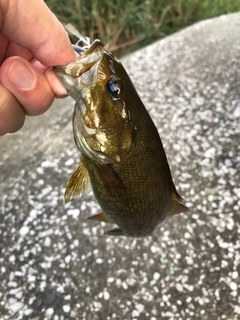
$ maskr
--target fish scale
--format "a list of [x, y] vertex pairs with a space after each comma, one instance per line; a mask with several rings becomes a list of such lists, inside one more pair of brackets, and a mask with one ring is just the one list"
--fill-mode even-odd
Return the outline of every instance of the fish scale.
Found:
[[[109, 212], [109, 215], [121, 228], [124, 223], [130, 231], [128, 232], [136, 235], [143, 232], [147, 234], [151, 233], [157, 224], [165, 218], [171, 206], [171, 196], [173, 185], [166, 162], [158, 133], [147, 112], [144, 118], [144, 123], [140, 122], [136, 142], [130, 155], [122, 164], [112, 166], [115, 171], [121, 179], [127, 189], [127, 193], [117, 199], [108, 195], [107, 191], [100, 188], [94, 188], [94, 193], [100, 205], [105, 212]], [[87, 165], [89, 170], [93, 186], [98, 185], [98, 180], [94, 174], [94, 170], [91, 166]], [[149, 126], [146, 126], [147, 118], [152, 130], [148, 131]]]

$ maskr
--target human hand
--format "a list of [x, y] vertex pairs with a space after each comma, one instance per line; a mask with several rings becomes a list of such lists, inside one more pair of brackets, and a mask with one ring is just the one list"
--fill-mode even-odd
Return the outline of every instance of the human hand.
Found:
[[42, 0], [18, 0], [10, 1], [0, 0], [0, 135], [15, 132], [23, 126], [26, 115], [38, 115], [46, 111], [52, 103], [56, 95], [60, 97], [66, 95], [66, 91], [51, 68], [51, 66], [58, 65], [65, 65], [76, 59], [75, 54], [67, 35], [61, 24], [52, 13]]

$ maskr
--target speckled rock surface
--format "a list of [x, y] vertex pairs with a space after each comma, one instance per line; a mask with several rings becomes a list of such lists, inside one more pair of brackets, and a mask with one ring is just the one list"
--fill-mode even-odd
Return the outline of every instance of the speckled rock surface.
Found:
[[0, 212], [0, 250], [0, 319], [81, 319], [85, 320], [172, 319], [240, 319], [240, 237], [240, 148], [239, 144], [240, 132], [240, 14], [234, 14], [200, 23], [124, 58], [123, 61], [158, 128], [167, 154], [177, 188], [189, 206], [190, 212], [167, 220], [157, 228], [152, 237], [141, 239], [103, 236], [105, 225], [85, 220], [89, 215], [97, 212], [98, 208], [91, 194], [83, 200], [64, 205], [62, 197], [67, 180], [77, 163], [78, 153], [74, 145], [71, 129], [72, 102], [68, 100], [57, 101], [50, 111], [40, 117], [29, 119], [23, 130], [16, 134], [0, 138]]

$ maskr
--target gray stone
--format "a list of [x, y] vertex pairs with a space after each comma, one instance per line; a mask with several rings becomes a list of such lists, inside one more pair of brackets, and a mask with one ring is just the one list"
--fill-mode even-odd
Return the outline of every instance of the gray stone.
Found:
[[[97, 212], [98, 208], [91, 194], [81, 201], [76, 200], [67, 205], [63, 204], [62, 197], [67, 180], [77, 163], [79, 155], [74, 145], [71, 126], [72, 102], [68, 100], [57, 101], [51, 109], [42, 116], [27, 119], [27, 123], [19, 133], [0, 138], [0, 212], [1, 241], [0, 270], [0, 314], [5, 319], [22, 319], [33, 308], [32, 319], [48, 318], [47, 308], [53, 305], [55, 319], [130, 319], [133, 314], [139, 319], [236, 319], [239, 313], [239, 304], [236, 286], [240, 289], [239, 278], [232, 280], [231, 276], [235, 271], [239, 272], [240, 258], [239, 254], [240, 206], [240, 145], [240, 14], [237, 13], [202, 22], [155, 43], [122, 59], [134, 83], [159, 130], [169, 161], [177, 188], [189, 207], [191, 212], [168, 219], [157, 228], [152, 237], [139, 240], [121, 237], [107, 237], [103, 235], [105, 225], [85, 220], [89, 215]], [[55, 302], [47, 303], [52, 296], [43, 299], [45, 292], [51, 292], [62, 302], [55, 307]], [[70, 314], [66, 316], [62, 306], [69, 306]], [[16, 314], [14, 304], [23, 306]], [[16, 283], [14, 290], [8, 283]], [[47, 237], [49, 245], [45, 245]]]

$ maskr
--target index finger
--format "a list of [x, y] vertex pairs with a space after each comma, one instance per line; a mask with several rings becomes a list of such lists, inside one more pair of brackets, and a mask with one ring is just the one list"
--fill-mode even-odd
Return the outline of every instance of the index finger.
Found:
[[66, 32], [61, 24], [42, 0], [15, 0], [13, 1], [0, 1], [0, 33], [11, 41], [29, 50], [34, 56], [38, 60], [44, 65], [48, 66], [59, 65], [63, 65], [67, 64], [75, 59], [75, 54]]

